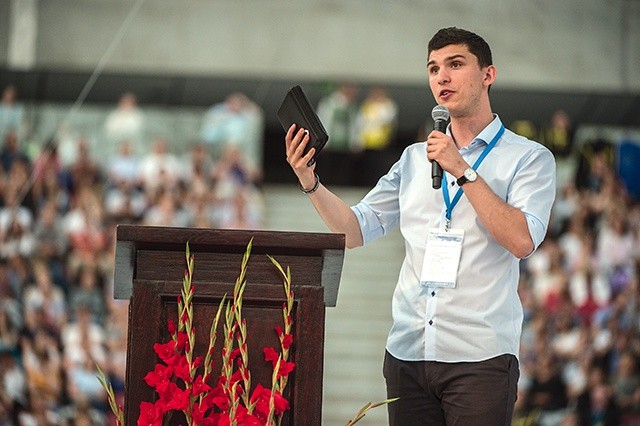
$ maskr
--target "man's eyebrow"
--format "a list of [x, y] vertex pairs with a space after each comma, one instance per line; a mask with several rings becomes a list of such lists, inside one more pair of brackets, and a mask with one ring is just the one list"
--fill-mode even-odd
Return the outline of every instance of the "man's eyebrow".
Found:
[[[456, 59], [465, 59], [465, 56], [461, 54], [456, 54], [445, 58], [444, 61], [445, 63], [450, 62]], [[430, 60], [427, 64], [427, 66], [433, 65], [435, 62], [434, 60]]]

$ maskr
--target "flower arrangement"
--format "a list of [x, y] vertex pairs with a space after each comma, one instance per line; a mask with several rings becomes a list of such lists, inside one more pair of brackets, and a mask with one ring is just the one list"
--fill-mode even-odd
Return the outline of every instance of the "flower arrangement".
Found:
[[[265, 388], [260, 382], [252, 389], [247, 346], [248, 333], [246, 323], [242, 316], [242, 301], [247, 282], [245, 278], [252, 245], [250, 240], [243, 256], [240, 273], [235, 283], [232, 299], [222, 298], [210, 328], [208, 350], [204, 357], [194, 355], [195, 331], [193, 320], [193, 297], [196, 289], [192, 283], [194, 268], [194, 258], [186, 244], [186, 265], [181, 293], [178, 299], [178, 320], [176, 325], [172, 320], [168, 320], [168, 329], [171, 339], [167, 342], [154, 344], [154, 350], [160, 360], [144, 379], [149, 386], [153, 387], [157, 395], [156, 402], [141, 402], [137, 426], [160, 426], [175, 412], [181, 412], [187, 425], [220, 426], [232, 425], [255, 426], [270, 426], [281, 425], [284, 413], [290, 408], [289, 401], [283, 396], [290, 374], [295, 368], [295, 363], [289, 361], [289, 352], [293, 342], [292, 325], [292, 312], [294, 304], [290, 270], [285, 270], [273, 257], [268, 256], [283, 277], [283, 288], [286, 298], [282, 308], [283, 324], [274, 327], [280, 344], [279, 348], [267, 347], [263, 349], [265, 362], [271, 363], [273, 371], [271, 385]], [[112, 386], [98, 366], [100, 383], [107, 392], [109, 404], [119, 426], [124, 426], [124, 415], [122, 407], [117, 404]], [[221, 351], [220, 375], [213, 376], [213, 356], [219, 322], [222, 317], [224, 339]], [[367, 403], [346, 426], [353, 425], [362, 418], [368, 410], [395, 400], [390, 399], [375, 404]]]

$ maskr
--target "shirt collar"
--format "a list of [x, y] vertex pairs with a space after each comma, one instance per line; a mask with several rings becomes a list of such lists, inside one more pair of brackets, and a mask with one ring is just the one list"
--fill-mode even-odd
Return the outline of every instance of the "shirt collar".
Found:
[[[502, 122], [497, 114], [493, 114], [494, 118], [491, 123], [488, 124], [472, 141], [467, 147], [463, 147], [460, 151], [476, 149], [475, 148], [482, 145], [488, 145], [488, 144], [498, 132], [502, 125]], [[450, 136], [450, 124], [447, 129], [447, 132]]]

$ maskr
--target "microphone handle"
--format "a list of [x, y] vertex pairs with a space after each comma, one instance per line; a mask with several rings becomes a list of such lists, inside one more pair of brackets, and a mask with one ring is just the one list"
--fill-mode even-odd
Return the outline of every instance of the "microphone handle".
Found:
[[432, 161], [432, 185], [433, 189], [440, 189], [443, 175], [443, 172], [441, 167], [438, 162], [434, 161]]
[[[440, 165], [436, 161], [432, 161], [432, 185], [433, 189], [440, 189], [443, 176], [443, 171]], [[436, 130], [444, 133], [446, 132], [447, 122], [444, 120], [435, 120], [434, 125], [434, 130]]]

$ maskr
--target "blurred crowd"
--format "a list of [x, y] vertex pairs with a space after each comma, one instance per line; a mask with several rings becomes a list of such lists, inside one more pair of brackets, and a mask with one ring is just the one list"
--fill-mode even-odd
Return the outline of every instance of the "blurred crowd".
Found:
[[202, 120], [201, 138], [190, 145], [186, 153], [171, 152], [170, 140], [156, 135], [148, 143], [149, 149], [142, 153], [138, 147], [145, 142], [145, 115], [133, 93], [125, 93], [104, 122], [105, 139], [117, 145], [117, 151], [107, 158], [96, 158], [85, 138], [60, 141], [55, 137], [47, 139], [35, 153], [24, 145], [29, 133], [24, 107], [17, 99], [15, 87], [5, 88], [0, 109], [0, 293], [0, 425], [113, 425], [113, 417], [105, 399], [106, 395], [97, 378], [99, 366], [113, 385], [118, 397], [122, 402], [126, 362], [128, 301], [113, 299], [113, 279], [116, 224], [126, 223], [156, 226], [261, 229], [264, 217], [261, 164], [255, 152], [261, 152], [260, 141], [253, 139], [261, 123], [261, 111], [242, 94], [233, 94], [208, 110]]
[[[30, 131], [14, 87], [4, 89], [0, 110], [0, 425], [102, 425], [114, 422], [97, 378], [99, 364], [122, 399], [126, 356], [127, 301], [113, 300], [114, 239], [115, 224], [127, 223], [162, 226], [259, 229], [263, 226], [262, 153], [263, 118], [261, 108], [241, 93], [233, 93], [204, 112], [198, 139], [183, 153], [171, 152], [171, 141], [157, 135], [146, 140], [145, 115], [133, 93], [125, 93], [106, 119], [102, 131], [118, 150], [106, 158], [97, 158], [84, 138], [58, 140], [53, 136], [35, 153], [22, 146]], [[558, 165], [558, 192], [547, 237], [537, 252], [522, 262], [520, 290], [525, 312], [520, 358], [521, 373], [514, 425], [640, 425], [640, 357], [638, 268], [640, 264], [640, 203], [619, 174], [616, 144], [601, 139], [576, 147], [573, 126], [565, 111], [559, 110], [539, 127], [525, 120], [510, 124], [513, 131], [541, 142], [554, 152]], [[348, 82], [326, 93], [316, 108], [331, 138], [317, 164], [324, 182], [370, 185], [389, 168], [396, 138], [398, 106], [383, 86], [371, 87], [360, 102], [356, 85]]]
[[536, 252], [523, 262], [519, 291], [526, 311], [520, 353], [521, 375], [514, 425], [583, 425], [640, 425], [640, 374], [637, 367], [640, 357], [638, 268], [640, 264], [640, 206], [638, 195], [628, 190], [628, 182], [620, 177], [620, 147], [610, 141], [595, 139], [578, 148], [574, 146], [573, 127], [565, 111], [557, 110], [548, 124], [538, 130], [529, 122], [514, 123], [514, 129], [545, 144], [555, 155], [557, 163], [558, 192], [547, 237]]

